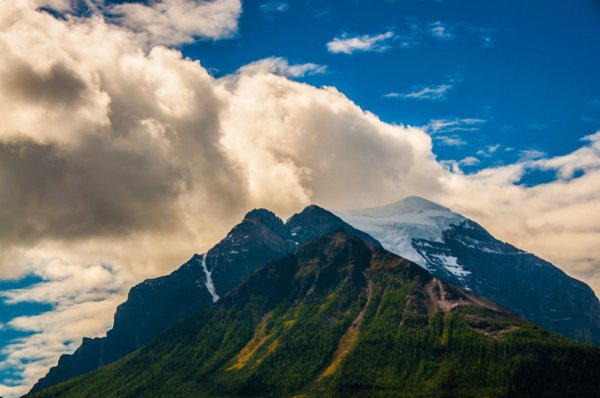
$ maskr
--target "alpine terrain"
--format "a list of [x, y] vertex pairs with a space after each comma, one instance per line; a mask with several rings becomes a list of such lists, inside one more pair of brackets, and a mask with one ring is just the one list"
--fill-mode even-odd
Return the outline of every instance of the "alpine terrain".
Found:
[[293, 254], [271, 263], [252, 274], [248, 280], [193, 317], [180, 323], [143, 348], [109, 365], [90, 373], [30, 395], [34, 397], [336, 397], [597, 397], [600, 390], [600, 348], [583, 345], [537, 327], [506, 309], [473, 293], [442, 281], [414, 263], [355, 237], [344, 231], [324, 235], [303, 246]]
[[589, 286], [567, 275], [549, 262], [495, 238], [478, 224], [437, 204], [418, 197], [409, 197], [396, 203], [381, 207], [345, 212], [339, 214], [345, 221], [376, 238], [386, 249], [418, 264], [439, 278], [470, 290], [510, 309], [536, 324], [577, 340], [600, 345], [600, 302]]
[[246, 215], [242, 222], [235, 226], [222, 241], [202, 255], [195, 255], [178, 269], [169, 275], [144, 281], [130, 290], [127, 301], [117, 308], [112, 329], [102, 338], [84, 338], [82, 344], [73, 354], [63, 355], [56, 366], [50, 369], [47, 375], [36, 383], [31, 391], [36, 391], [88, 372], [118, 359], [153, 340], [163, 332], [175, 324], [209, 306], [242, 282], [257, 269], [269, 262], [293, 252], [301, 245], [318, 236], [337, 230], [344, 230], [376, 246], [380, 246], [378, 242], [366, 234], [353, 228], [328, 211], [313, 205], [293, 216], [285, 223], [270, 211], [262, 209], [253, 210]]

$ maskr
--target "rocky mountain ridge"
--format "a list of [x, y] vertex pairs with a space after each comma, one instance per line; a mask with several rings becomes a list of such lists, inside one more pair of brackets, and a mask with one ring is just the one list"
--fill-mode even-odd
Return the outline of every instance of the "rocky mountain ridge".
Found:
[[195, 254], [191, 259], [169, 275], [147, 280], [130, 289], [127, 300], [116, 309], [113, 327], [104, 338], [84, 338], [80, 347], [72, 354], [62, 355], [57, 365], [49, 370], [48, 374], [37, 382], [31, 391], [35, 392], [108, 364], [130, 353], [153, 340], [170, 327], [209, 306], [242, 282], [255, 271], [269, 262], [294, 252], [299, 246], [320, 235], [337, 230], [344, 230], [376, 246], [381, 246], [376, 240], [352, 227], [327, 210], [311, 205], [293, 216], [285, 223], [273, 213], [265, 209], [252, 210], [217, 244], [204, 254]]

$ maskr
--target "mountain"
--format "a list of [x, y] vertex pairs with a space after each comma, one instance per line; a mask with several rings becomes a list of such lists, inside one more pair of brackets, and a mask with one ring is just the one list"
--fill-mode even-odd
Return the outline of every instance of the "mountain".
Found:
[[319, 237], [304, 246], [294, 254], [269, 264], [257, 271], [243, 284], [197, 315], [177, 325], [148, 345], [118, 361], [88, 374], [31, 395], [35, 397], [276, 397], [550, 397], [597, 397], [600, 390], [600, 348], [580, 344], [539, 328], [492, 302], [433, 277], [422, 267], [341, 231]]
[[130, 290], [127, 301], [118, 307], [114, 319], [114, 325], [104, 338], [84, 338], [80, 347], [72, 354], [63, 354], [56, 365], [33, 386], [32, 393], [85, 373], [112, 362], [132, 352], [136, 349], [152, 341], [164, 331], [186, 318], [211, 305], [265, 264], [295, 251], [297, 247], [320, 235], [337, 230], [345, 230], [373, 245], [380, 246], [378, 242], [366, 234], [352, 227], [333, 214], [315, 205], [311, 205], [299, 213], [294, 215], [285, 223], [270, 211], [263, 209], [251, 210], [241, 222], [230, 231], [225, 238], [203, 255], [195, 255], [178, 269], [169, 275], [144, 281]]
[[438, 278], [459, 285], [506, 307], [539, 325], [571, 338], [600, 345], [600, 302], [589, 286], [569, 276], [547, 261], [498, 240], [476, 223], [437, 204], [418, 197], [408, 197], [402, 201], [381, 207], [352, 211], [339, 214], [344, 220], [379, 240], [385, 248], [422, 266]]

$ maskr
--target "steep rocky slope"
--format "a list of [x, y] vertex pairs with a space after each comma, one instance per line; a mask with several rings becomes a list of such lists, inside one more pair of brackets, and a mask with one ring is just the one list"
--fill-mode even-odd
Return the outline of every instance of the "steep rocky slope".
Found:
[[437, 277], [458, 285], [490, 299], [522, 315], [534, 323], [574, 339], [600, 345], [600, 302], [588, 285], [569, 276], [552, 264], [534, 255], [495, 238], [478, 224], [444, 207], [418, 197], [409, 197], [399, 202], [385, 206], [348, 212], [340, 214], [344, 220], [377, 238], [386, 249], [417, 263]]
[[145, 281], [131, 289], [127, 301], [118, 307], [115, 315], [113, 328], [102, 338], [84, 339], [81, 346], [72, 354], [63, 355], [55, 367], [33, 387], [32, 391], [37, 391], [85, 373], [116, 360], [150, 342], [167, 329], [186, 318], [213, 304], [218, 298], [237, 286], [256, 270], [267, 263], [295, 251], [297, 247], [322, 234], [337, 230], [344, 230], [375, 245], [380, 244], [368, 235], [355, 229], [328, 211], [313, 205], [294, 215], [285, 223], [269, 210], [257, 209], [248, 213], [243, 220], [230, 231], [224, 239], [203, 255], [195, 255], [178, 269], [169, 275]]

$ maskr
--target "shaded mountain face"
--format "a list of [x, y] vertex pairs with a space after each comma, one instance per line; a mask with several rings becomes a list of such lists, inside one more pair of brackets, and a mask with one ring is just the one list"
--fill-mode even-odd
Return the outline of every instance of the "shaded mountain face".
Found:
[[147, 280], [132, 288], [126, 301], [118, 307], [114, 319], [114, 325], [104, 338], [84, 339], [81, 346], [72, 354], [61, 356], [57, 365], [49, 370], [48, 374], [37, 382], [31, 391], [37, 391], [85, 373], [116, 360], [150, 342], [167, 329], [186, 318], [213, 304], [219, 298], [237, 286], [256, 270], [269, 262], [293, 252], [307, 241], [323, 234], [337, 230], [345, 230], [373, 245], [380, 246], [378, 242], [366, 234], [353, 228], [328, 211], [314, 205], [293, 216], [285, 223], [269, 210], [259, 209], [249, 212], [242, 221], [231, 230], [224, 239], [203, 255], [196, 255], [170, 275]]
[[574, 339], [600, 345], [600, 302], [589, 286], [567, 275], [551, 263], [496, 239], [478, 224], [441, 206], [421, 198], [410, 197], [396, 203], [381, 207], [347, 212], [340, 215], [345, 221], [377, 238], [386, 249], [417, 263], [437, 277], [471, 290], [479, 295], [484, 296], [522, 315], [534, 323]]
[[265, 266], [213, 306], [174, 327], [145, 347], [106, 367], [32, 395], [36, 397], [145, 397], [168, 396], [220, 397], [454, 397], [563, 396], [596, 397], [599, 390], [600, 349], [577, 343], [541, 329], [494, 303], [433, 277], [420, 266], [343, 232], [337, 232], [317, 238], [295, 253]]

